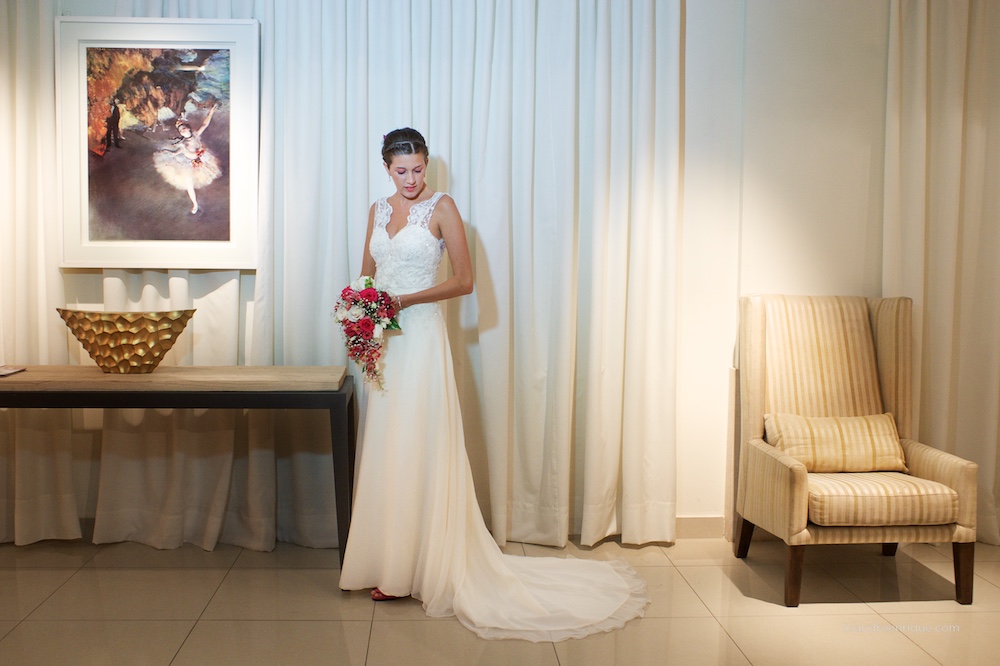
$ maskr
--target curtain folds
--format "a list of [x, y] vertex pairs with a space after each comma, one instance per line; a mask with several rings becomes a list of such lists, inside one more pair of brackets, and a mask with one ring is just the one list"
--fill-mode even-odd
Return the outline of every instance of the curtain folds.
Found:
[[[0, 361], [26, 363], [77, 363], [80, 355], [52, 308], [92, 302], [108, 310], [196, 307], [198, 311], [165, 362], [188, 365], [341, 365], [347, 363], [330, 311], [340, 288], [359, 272], [368, 209], [373, 199], [393, 192], [378, 157], [382, 134], [409, 125], [424, 131], [431, 148], [430, 185], [453, 195], [465, 220], [477, 278], [474, 295], [447, 304], [446, 313], [478, 497], [496, 538], [560, 545], [582, 529], [584, 544], [619, 533], [627, 543], [674, 540], [674, 418], [681, 115], [681, 0], [458, 1], [272, 2], [265, 0], [118, 0], [115, 15], [196, 18], [256, 18], [261, 24], [261, 113], [257, 271], [59, 271], [59, 217], [40, 188], [54, 152], [52, 22], [57, 1], [8, 3], [0, 12], [1, 49], [20, 56], [0, 60], [0, 120], [15, 128], [16, 150], [0, 158], [0, 175], [14, 229], [1, 228]], [[103, 414], [94, 540], [132, 539], [167, 548], [189, 541], [210, 549], [218, 540], [267, 550], [276, 538], [319, 546], [336, 545], [326, 424], [306, 413], [121, 411]], [[67, 412], [45, 424], [23, 411], [0, 411], [0, 522], [0, 541], [74, 537], [82, 491], [68, 492], [48, 537], [21, 533], [20, 493], [65, 486], [82, 420]]]
[[581, 279], [580, 367], [582, 372], [581, 421], [578, 431], [587, 453], [583, 461], [582, 543], [591, 545], [609, 535], [621, 533], [624, 542], [635, 543], [651, 540], [672, 541], [675, 513], [674, 442], [675, 370], [680, 133], [667, 128], [680, 126], [678, 91], [680, 86], [680, 16], [647, 4], [591, 3], [592, 11], [583, 10], [581, 34], [593, 35], [595, 45], [583, 67], [592, 70], [580, 78], [595, 83], [581, 95], [594, 101], [585, 114], [581, 134], [594, 140], [582, 143], [580, 200], [582, 265], [592, 267]]
[[994, 184], [1000, 169], [1000, 85], [995, 74], [1000, 63], [1000, 5], [984, 0], [937, 3], [921, 0], [894, 0], [892, 4], [886, 126], [885, 204], [883, 294], [912, 296], [915, 304], [915, 397], [920, 440], [979, 463], [978, 539], [989, 543], [1000, 544], [998, 448], [1000, 441], [1000, 311], [997, 296], [1000, 292], [1000, 194]]

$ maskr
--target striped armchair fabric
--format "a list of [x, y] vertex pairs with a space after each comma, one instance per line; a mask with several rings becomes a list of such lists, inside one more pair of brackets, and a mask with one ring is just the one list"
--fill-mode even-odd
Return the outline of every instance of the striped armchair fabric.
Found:
[[[739, 358], [740, 440], [734, 551], [737, 557], [746, 558], [755, 525], [775, 535], [788, 545], [785, 596], [786, 606], [799, 605], [804, 546], [816, 544], [882, 543], [883, 554], [893, 555], [899, 542], [949, 542], [953, 543], [957, 602], [972, 603], [974, 547], [976, 536], [976, 464], [912, 440], [910, 358], [911, 299], [904, 298], [867, 299], [860, 297], [752, 296], [741, 299]], [[804, 461], [774, 446], [765, 439], [765, 415], [789, 414], [825, 422], [853, 419], [886, 413], [893, 415], [907, 471], [837, 471], [809, 472]]]

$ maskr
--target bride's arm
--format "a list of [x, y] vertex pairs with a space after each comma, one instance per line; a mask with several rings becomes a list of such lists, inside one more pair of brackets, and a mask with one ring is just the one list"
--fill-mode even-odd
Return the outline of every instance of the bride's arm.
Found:
[[361, 275], [374, 277], [376, 268], [376, 264], [370, 252], [370, 242], [374, 227], [375, 205], [374, 203], [370, 209], [366, 236], [362, 266]]
[[401, 305], [405, 307], [416, 304], [434, 302], [468, 294], [473, 291], [474, 284], [471, 260], [463, 222], [452, 198], [446, 195], [441, 198], [436, 205], [431, 222], [431, 232], [438, 231], [446, 246], [453, 275], [446, 280], [430, 288], [410, 294], [406, 294], [401, 297]]

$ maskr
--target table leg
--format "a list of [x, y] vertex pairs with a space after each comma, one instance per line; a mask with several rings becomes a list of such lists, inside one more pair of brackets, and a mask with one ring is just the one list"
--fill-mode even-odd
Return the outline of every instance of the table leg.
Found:
[[338, 528], [338, 535], [340, 563], [343, 564], [350, 524], [353, 498], [353, 482], [356, 439], [356, 425], [354, 415], [356, 404], [352, 377], [345, 377], [345, 391], [338, 395], [329, 410], [334, 471], [335, 494]]

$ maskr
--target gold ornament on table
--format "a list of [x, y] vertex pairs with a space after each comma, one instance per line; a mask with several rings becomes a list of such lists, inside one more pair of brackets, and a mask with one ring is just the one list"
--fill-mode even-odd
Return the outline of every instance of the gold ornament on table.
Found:
[[131, 374], [151, 373], [174, 344], [194, 313], [195, 309], [183, 310], [144, 312], [93, 312], [56, 308], [59, 314], [90, 356], [105, 373]]

